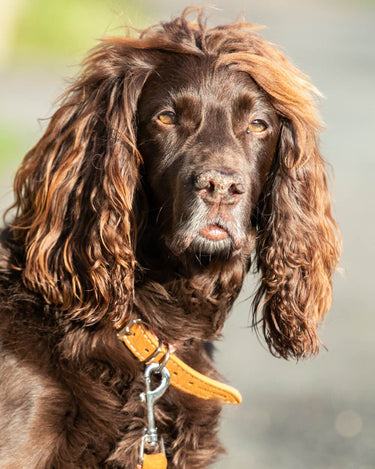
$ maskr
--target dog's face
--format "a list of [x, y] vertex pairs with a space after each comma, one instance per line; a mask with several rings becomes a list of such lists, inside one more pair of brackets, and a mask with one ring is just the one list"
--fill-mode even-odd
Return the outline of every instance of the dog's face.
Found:
[[228, 255], [244, 247], [247, 243], [251, 228], [251, 214], [257, 202], [271, 165], [277, 143], [279, 128], [279, 119], [265, 95], [247, 74], [215, 67], [215, 61], [203, 58], [176, 55], [170, 56], [148, 79], [143, 89], [139, 104], [139, 148], [144, 159], [146, 183], [151, 187], [154, 209], [159, 210], [157, 225], [166, 244], [177, 256], [186, 250], [195, 254]]

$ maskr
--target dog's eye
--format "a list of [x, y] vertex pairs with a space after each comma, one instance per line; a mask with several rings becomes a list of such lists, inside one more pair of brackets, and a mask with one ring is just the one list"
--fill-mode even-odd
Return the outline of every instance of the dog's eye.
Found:
[[175, 124], [176, 116], [174, 112], [170, 111], [166, 111], [161, 113], [158, 115], [158, 120], [162, 123], [166, 125], [173, 125]]
[[246, 133], [250, 134], [251, 133], [260, 133], [265, 131], [268, 127], [266, 123], [263, 120], [257, 119], [250, 123], [246, 131]]

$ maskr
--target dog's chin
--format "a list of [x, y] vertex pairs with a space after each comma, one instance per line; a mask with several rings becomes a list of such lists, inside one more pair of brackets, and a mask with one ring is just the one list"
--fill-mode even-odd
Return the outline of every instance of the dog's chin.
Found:
[[204, 263], [211, 262], [216, 260], [223, 261], [228, 260], [234, 252], [239, 252], [240, 246], [235, 241], [230, 231], [217, 224], [210, 224], [205, 226], [193, 237], [189, 246], [187, 252], [193, 255], [199, 262]]
[[221, 261], [226, 261], [231, 257], [233, 253], [238, 251], [230, 237], [219, 240], [210, 240], [199, 234], [190, 239], [188, 243], [184, 242], [176, 243], [167, 243], [167, 246], [176, 257], [187, 256], [198, 261], [199, 263], [206, 264], [216, 260]]
[[186, 251], [192, 254], [199, 259], [207, 258], [212, 259], [225, 259], [229, 258], [235, 249], [234, 244], [232, 240], [229, 236], [223, 239], [219, 239], [215, 240], [204, 237], [199, 233], [192, 241], [190, 245]]

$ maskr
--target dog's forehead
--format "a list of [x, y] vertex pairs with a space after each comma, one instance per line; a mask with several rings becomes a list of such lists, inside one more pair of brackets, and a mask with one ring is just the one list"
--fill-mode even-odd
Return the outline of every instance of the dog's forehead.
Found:
[[150, 77], [148, 85], [154, 92], [158, 91], [161, 96], [168, 94], [173, 95], [195, 94], [203, 97], [213, 95], [216, 99], [218, 96], [234, 98], [243, 92], [247, 92], [258, 94], [259, 88], [248, 74], [244, 72], [233, 70], [228, 66], [219, 65], [217, 57], [204, 55], [200, 56], [181, 54], [169, 54], [166, 60], [161, 61]]

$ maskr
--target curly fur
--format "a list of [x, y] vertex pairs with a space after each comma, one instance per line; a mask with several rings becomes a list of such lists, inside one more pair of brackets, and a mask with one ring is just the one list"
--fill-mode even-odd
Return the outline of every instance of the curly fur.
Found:
[[[140, 316], [161, 339], [177, 345], [177, 354], [197, 370], [217, 379], [218, 375], [212, 364], [209, 343], [218, 336], [253, 260], [260, 273], [260, 285], [254, 300], [254, 324], [260, 323], [272, 354], [286, 358], [298, 358], [317, 353], [320, 342], [315, 329], [331, 304], [331, 278], [340, 254], [339, 234], [331, 214], [324, 162], [318, 148], [319, 121], [313, 98], [316, 89], [275, 47], [256, 34], [252, 25], [244, 23], [208, 28], [200, 11], [196, 22], [188, 22], [189, 9], [175, 20], [147, 30], [135, 39], [120, 37], [105, 39], [86, 59], [82, 73], [64, 96], [43, 137], [26, 156], [15, 178], [15, 203], [11, 209], [12, 219], [1, 235], [0, 266], [1, 363], [0, 410], [0, 458], [5, 468], [135, 468], [146, 414], [138, 396], [143, 389], [142, 367], [115, 337], [114, 325]], [[268, 137], [256, 140], [251, 153], [244, 139], [226, 128], [213, 138], [213, 126], [204, 127], [193, 146], [192, 132], [183, 140], [174, 142], [147, 123], [152, 107], [159, 95], [153, 83], [166, 72], [177, 94], [181, 87], [178, 69], [189, 75], [185, 64], [191, 65], [191, 87], [197, 75], [214, 77], [219, 90], [230, 76], [237, 91], [244, 84], [272, 118]], [[232, 206], [216, 205], [215, 221], [222, 230], [231, 224], [231, 212], [237, 209], [243, 225], [234, 229], [224, 251], [218, 243], [206, 254], [189, 247], [187, 232], [194, 230], [208, 209], [203, 195], [186, 195], [188, 181], [175, 178], [190, 174], [183, 159], [169, 166], [156, 160], [184, 146], [184, 157], [203, 153], [208, 161], [217, 162], [217, 149], [212, 142], [221, 137], [228, 168], [241, 153], [244, 178], [235, 182]], [[170, 469], [191, 469], [208, 467], [222, 451], [216, 435], [220, 406], [217, 401], [200, 401], [171, 387], [155, 409], [159, 431], [164, 435]], [[228, 109], [206, 105], [207, 112], [228, 117]], [[224, 140], [224, 133], [238, 144], [234, 153]], [[259, 154], [259, 167], [249, 166], [249, 155]], [[194, 106], [188, 105], [190, 120], [196, 120]], [[201, 218], [184, 219], [199, 208]], [[173, 188], [166, 199], [159, 187]], [[212, 242], [195, 242], [201, 251]], [[177, 228], [172, 224], [171, 215], [179, 217]], [[223, 97], [232, 104], [234, 91]]]

